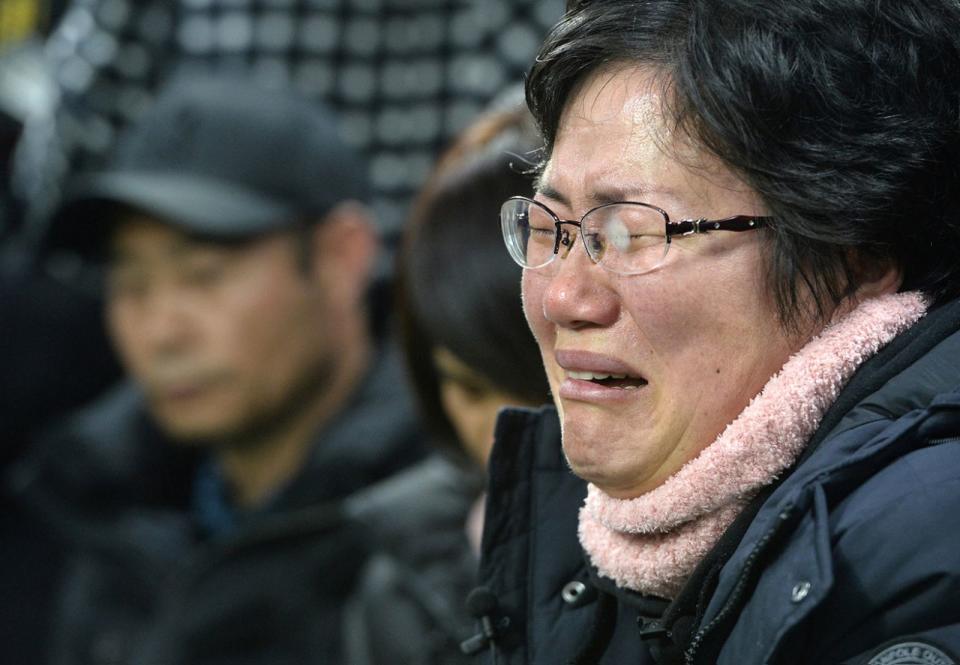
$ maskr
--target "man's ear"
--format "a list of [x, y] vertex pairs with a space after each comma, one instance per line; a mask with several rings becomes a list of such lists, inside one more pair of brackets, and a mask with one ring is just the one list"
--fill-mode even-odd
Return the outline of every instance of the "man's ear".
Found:
[[356, 301], [362, 301], [366, 294], [380, 245], [378, 235], [369, 209], [357, 201], [346, 201], [335, 206], [314, 229], [312, 238], [313, 248], [311, 255], [311, 273]]

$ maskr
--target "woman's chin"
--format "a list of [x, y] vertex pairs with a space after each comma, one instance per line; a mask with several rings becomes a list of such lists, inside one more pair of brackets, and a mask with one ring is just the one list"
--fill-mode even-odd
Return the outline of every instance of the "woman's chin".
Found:
[[644, 464], [640, 454], [628, 454], [611, 446], [598, 445], [593, 441], [564, 437], [563, 448], [566, 460], [573, 473], [582, 479], [593, 484], [614, 498], [633, 498], [656, 486], [655, 475], [650, 473], [650, 464]]

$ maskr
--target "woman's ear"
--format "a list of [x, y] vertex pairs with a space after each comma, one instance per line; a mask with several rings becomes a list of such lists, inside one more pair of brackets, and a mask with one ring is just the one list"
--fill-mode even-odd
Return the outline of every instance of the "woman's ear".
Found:
[[903, 282], [902, 269], [891, 260], [880, 260], [874, 257], [851, 253], [849, 260], [852, 271], [859, 283], [858, 287], [851, 293], [851, 299], [855, 304], [868, 299], [898, 292]]
[[849, 279], [858, 284], [856, 288], [848, 288], [847, 293], [832, 311], [824, 323], [837, 320], [854, 310], [859, 304], [867, 300], [881, 296], [896, 293], [902, 284], [903, 278], [902, 269], [891, 260], [868, 256], [850, 250], [847, 254], [847, 265], [849, 269]]

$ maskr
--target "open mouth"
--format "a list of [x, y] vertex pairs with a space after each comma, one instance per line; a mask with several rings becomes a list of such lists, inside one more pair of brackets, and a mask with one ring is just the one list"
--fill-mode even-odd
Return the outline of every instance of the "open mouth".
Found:
[[634, 377], [623, 374], [606, 374], [590, 372], [571, 371], [567, 371], [567, 376], [572, 379], [588, 381], [605, 387], [628, 390], [635, 389], [647, 385], [647, 381], [641, 377]]

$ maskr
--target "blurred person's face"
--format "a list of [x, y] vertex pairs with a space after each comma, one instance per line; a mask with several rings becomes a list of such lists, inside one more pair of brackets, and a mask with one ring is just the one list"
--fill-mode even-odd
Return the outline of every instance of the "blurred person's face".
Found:
[[[617, 498], [634, 497], [657, 487], [715, 440], [799, 345], [782, 330], [770, 292], [763, 280], [764, 230], [747, 233], [716, 233], [676, 238], [663, 265], [649, 273], [629, 276], [613, 274], [590, 260], [579, 240], [569, 254], [538, 270], [523, 270], [524, 309], [541, 351], [562, 423], [564, 453], [574, 472]], [[646, 70], [630, 67], [594, 74], [579, 89], [566, 108], [536, 198], [565, 219], [577, 219], [593, 206], [612, 201], [642, 201], [664, 208], [673, 220], [765, 214], [759, 198], [714, 157], [671, 133], [661, 114], [661, 89]]]
[[270, 235], [240, 244], [218, 244], [196, 240], [176, 229], [145, 216], [131, 216], [121, 221], [113, 232], [107, 294], [107, 325], [126, 369], [143, 388], [153, 416], [172, 437], [179, 440], [228, 441], [250, 436], [293, 414], [321, 394], [345, 343], [337, 325], [340, 312], [333, 277], [304, 266], [292, 233]]
[[439, 376], [441, 399], [444, 410], [471, 460], [479, 466], [485, 468], [493, 442], [494, 429], [498, 413], [504, 406], [533, 406], [523, 399], [510, 394], [497, 387], [479, 372], [466, 364], [446, 348], [438, 347], [433, 350], [433, 362]]

